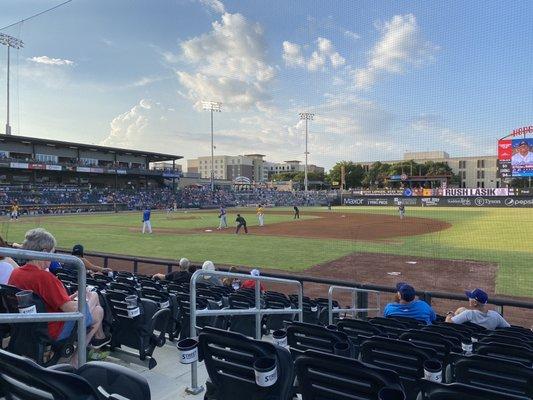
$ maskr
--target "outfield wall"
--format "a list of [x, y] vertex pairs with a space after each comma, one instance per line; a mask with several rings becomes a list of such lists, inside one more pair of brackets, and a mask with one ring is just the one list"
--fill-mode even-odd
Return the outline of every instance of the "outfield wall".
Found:
[[[506, 196], [482, 197], [484, 196], [470, 197], [418, 197], [386, 196], [359, 196], [350, 195], [342, 197], [342, 205], [349, 206], [397, 206], [400, 201], [406, 206], [437, 207], [493, 207], [516, 208], [533, 208], [533, 197], [517, 196], [510, 197]], [[341, 204], [339, 197], [337, 204]]]

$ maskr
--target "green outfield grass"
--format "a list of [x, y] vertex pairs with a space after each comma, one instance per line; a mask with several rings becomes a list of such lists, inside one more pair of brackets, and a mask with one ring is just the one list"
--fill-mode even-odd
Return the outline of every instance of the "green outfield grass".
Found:
[[[155, 228], [180, 229], [188, 230], [199, 229], [199, 233], [165, 234], [149, 236], [140, 234], [140, 213], [48, 217], [24, 219], [11, 223], [2, 220], [0, 234], [12, 241], [21, 241], [25, 231], [33, 227], [41, 226], [51, 231], [57, 237], [60, 247], [70, 247], [78, 242], [84, 244], [87, 250], [117, 253], [150, 257], [177, 258], [185, 255], [196, 261], [212, 259], [219, 263], [258, 266], [294, 271], [300, 271], [318, 263], [329, 261], [357, 251], [451, 259], [459, 259], [496, 262], [499, 266], [497, 281], [497, 293], [526, 296], [533, 296], [533, 213], [531, 209], [475, 208], [414, 208], [407, 208], [407, 215], [438, 219], [451, 223], [452, 227], [444, 231], [418, 236], [398, 238], [397, 244], [376, 243], [361, 241], [293, 238], [252, 235], [217, 235], [201, 229], [214, 229], [219, 223], [215, 212], [179, 212], [168, 216], [164, 213], [155, 213], [151, 222]], [[396, 208], [370, 207], [338, 207], [333, 212], [396, 214]], [[291, 215], [277, 215], [267, 211], [266, 223], [292, 221]], [[257, 225], [257, 220], [253, 214], [245, 214], [250, 226]], [[233, 226], [236, 212], [232, 209], [227, 221]], [[311, 208], [302, 210], [302, 218], [314, 218], [304, 215], [306, 211], [325, 211]]]

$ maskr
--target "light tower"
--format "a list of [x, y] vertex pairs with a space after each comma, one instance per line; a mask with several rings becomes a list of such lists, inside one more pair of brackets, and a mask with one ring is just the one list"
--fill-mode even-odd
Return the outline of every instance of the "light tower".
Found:
[[202, 101], [202, 105], [204, 110], [210, 111], [211, 119], [211, 170], [210, 174], [211, 186], [211, 191], [214, 191], [214, 153], [213, 130], [214, 132], [213, 125], [213, 112], [221, 112], [222, 103], [213, 101]]
[[25, 44], [20, 40], [12, 36], [6, 34], [0, 33], [0, 44], [7, 46], [7, 103], [7, 117], [5, 129], [5, 135], [11, 135], [10, 116], [10, 48], [21, 49]]
[[305, 120], [305, 156], [304, 179], [304, 184], [306, 195], [308, 191], [308, 153], [309, 155], [308, 148], [308, 122], [309, 120], [313, 120], [314, 116], [314, 113], [306, 112], [302, 112], [300, 113], [299, 114], [300, 120]]

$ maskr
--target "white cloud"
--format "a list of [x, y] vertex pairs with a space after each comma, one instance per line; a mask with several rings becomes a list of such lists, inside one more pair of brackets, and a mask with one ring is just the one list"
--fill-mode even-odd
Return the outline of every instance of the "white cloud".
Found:
[[345, 30], [344, 32], [344, 36], [348, 38], [353, 40], [357, 40], [360, 39], [361, 36], [358, 34], [354, 32], [349, 30]]
[[200, 0], [201, 4], [208, 7], [214, 11], [221, 14], [225, 12], [225, 8], [223, 3], [219, 0]]
[[70, 66], [74, 65], [74, 62], [70, 60], [66, 59], [55, 58], [51, 58], [47, 56], [35, 56], [37, 57], [28, 58], [28, 62], [29, 61], [40, 64], [58, 66]]
[[283, 42], [283, 59], [285, 60], [285, 64], [290, 67], [304, 67], [311, 71], [315, 71], [323, 69], [329, 60], [330, 65], [335, 69], [345, 64], [346, 60], [336, 51], [334, 46], [330, 40], [325, 38], [319, 37], [316, 41], [316, 50], [313, 51], [307, 60], [302, 53], [301, 46], [297, 44], [286, 41]]
[[167, 77], [146, 76], [142, 77], [135, 81], [130, 85], [127, 86], [131, 87], [143, 87], [162, 80], [167, 79]]
[[405, 15], [396, 15], [390, 20], [375, 26], [381, 33], [380, 39], [375, 45], [370, 53], [368, 62], [366, 67], [355, 71], [355, 80], [357, 88], [369, 88], [374, 84], [380, 75], [385, 73], [396, 74], [400, 74], [405, 72], [408, 66], [413, 66], [418, 67], [427, 63], [434, 61], [434, 54], [439, 48], [421, 37], [420, 30], [415, 16], [411, 14]]
[[185, 96], [196, 103], [204, 99], [218, 100], [224, 102], [225, 107], [238, 109], [247, 108], [269, 100], [270, 96], [267, 90], [267, 85], [275, 77], [275, 70], [267, 61], [266, 47], [261, 26], [256, 23], [251, 23], [241, 14], [224, 13], [219, 21], [213, 22], [211, 31], [181, 43], [181, 57], [194, 67], [193, 71], [177, 70], [177, 75], [180, 82], [187, 90]]

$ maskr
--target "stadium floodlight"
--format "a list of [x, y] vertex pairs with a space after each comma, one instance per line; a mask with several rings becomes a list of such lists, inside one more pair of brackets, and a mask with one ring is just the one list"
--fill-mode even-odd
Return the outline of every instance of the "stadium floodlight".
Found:
[[211, 191], [214, 191], [214, 147], [213, 130], [214, 132], [213, 125], [213, 112], [221, 112], [222, 103], [214, 101], [201, 101], [203, 110], [210, 111], [211, 119], [211, 171], [210, 175], [211, 185]]
[[10, 64], [10, 48], [19, 49], [23, 47], [24, 43], [19, 39], [12, 36], [6, 34], [0, 33], [0, 44], [7, 47], [7, 103], [6, 101], [7, 109], [7, 117], [5, 131], [5, 135], [11, 135], [10, 118]]
[[314, 119], [314, 113], [306, 112], [300, 112], [299, 114], [300, 120], [305, 120], [305, 134], [306, 132], [305, 141], [305, 157], [304, 178], [304, 182], [305, 192], [307, 195], [308, 189], [308, 153], [309, 155], [308, 148], [308, 121]]

